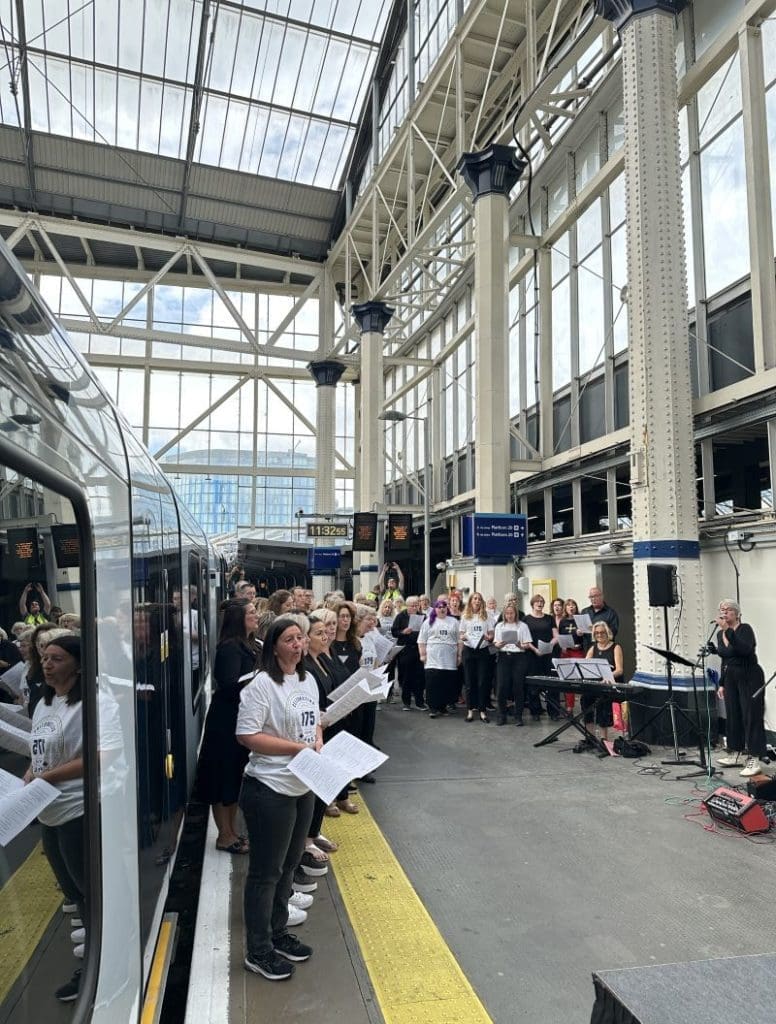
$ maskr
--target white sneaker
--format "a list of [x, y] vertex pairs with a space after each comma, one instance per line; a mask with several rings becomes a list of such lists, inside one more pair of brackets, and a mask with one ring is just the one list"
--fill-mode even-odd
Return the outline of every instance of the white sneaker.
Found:
[[79, 928], [83, 927], [83, 922], [80, 918], [76, 917], [72, 917], [70, 923], [71, 928]]
[[717, 764], [726, 767], [730, 767], [738, 765], [740, 762], [741, 754], [738, 752], [729, 752], [717, 759]]
[[62, 906], [62, 912], [66, 914], [70, 914], [75, 913], [78, 909], [77, 904], [65, 902]]
[[76, 945], [73, 950], [73, 954], [78, 958], [83, 959], [85, 954], [85, 946], [82, 942], [82, 944]]
[[307, 912], [294, 906], [293, 904], [289, 903], [288, 906], [288, 916], [287, 927], [295, 927], [304, 923], [308, 917]]
[[85, 942], [86, 932], [84, 927], [80, 927], [72, 931], [70, 937], [71, 942], [75, 945], [77, 945]]
[[743, 769], [739, 774], [742, 777], [751, 777], [757, 775], [762, 771], [764, 766], [758, 758], [749, 756]]
[[293, 906], [301, 910], [306, 910], [314, 903], [314, 896], [300, 892], [294, 892], [288, 901], [290, 906]]

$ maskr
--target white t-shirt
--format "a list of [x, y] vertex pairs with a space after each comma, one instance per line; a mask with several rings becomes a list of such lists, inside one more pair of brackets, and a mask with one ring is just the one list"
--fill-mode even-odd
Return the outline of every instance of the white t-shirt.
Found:
[[387, 637], [391, 637], [391, 630], [395, 616], [380, 616], [379, 621], [379, 629], [382, 634]]
[[432, 625], [428, 620], [424, 621], [418, 640], [419, 645], [426, 645], [426, 655], [425, 668], [430, 669], [453, 670], [457, 669], [457, 650], [459, 634], [459, 623], [457, 619], [448, 615], [443, 618], [437, 617]]
[[470, 618], [468, 619], [463, 617], [460, 621], [460, 633], [465, 646], [474, 649], [479, 648], [481, 651], [487, 649], [487, 641], [482, 640], [484, 635], [493, 628], [488, 619]]
[[[68, 706], [66, 696], [55, 696], [49, 706], [42, 698], [37, 704], [33, 715], [30, 742], [32, 768], [36, 775], [83, 756], [82, 707], [81, 700]], [[38, 814], [38, 818], [44, 825], [59, 826], [84, 814], [83, 777], [52, 783], [60, 792], [60, 796]], [[98, 691], [99, 741], [100, 753], [123, 750], [123, 742], [117, 705], [114, 699]], [[114, 756], [104, 759], [116, 769], [124, 762], [123, 755], [117, 760]]]
[[[315, 743], [319, 714], [317, 685], [310, 672], [301, 681], [296, 673], [284, 676], [282, 684], [275, 683], [266, 672], [261, 672], [241, 691], [236, 730], [236, 735], [252, 735], [260, 732], [267, 735], [304, 743], [311, 746]], [[287, 769], [288, 764], [296, 754], [270, 755], [251, 751], [245, 773], [282, 795], [301, 796], [309, 789]]]
[[377, 663], [377, 651], [373, 641], [368, 632], [364, 636], [360, 637], [362, 648], [360, 662], [361, 666], [369, 668], [374, 668]]
[[518, 653], [525, 653], [525, 650], [518, 645], [524, 643], [531, 643], [532, 639], [529, 627], [525, 623], [521, 621], [513, 623], [508, 623], [503, 621], [496, 624], [494, 638], [495, 642], [501, 642], [505, 631], [512, 632], [516, 631], [518, 638], [518, 644], [509, 643], [498, 649], [500, 651], [511, 654]]

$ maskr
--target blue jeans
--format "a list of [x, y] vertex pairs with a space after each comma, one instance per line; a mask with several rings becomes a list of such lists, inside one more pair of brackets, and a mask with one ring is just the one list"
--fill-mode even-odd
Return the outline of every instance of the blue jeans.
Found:
[[288, 901], [292, 893], [293, 874], [301, 859], [313, 812], [314, 794], [309, 791], [298, 798], [278, 793], [252, 777], [245, 775], [239, 801], [247, 825], [250, 844], [248, 873], [244, 893], [244, 912], [247, 952], [253, 958], [272, 951], [274, 940], [287, 933]]

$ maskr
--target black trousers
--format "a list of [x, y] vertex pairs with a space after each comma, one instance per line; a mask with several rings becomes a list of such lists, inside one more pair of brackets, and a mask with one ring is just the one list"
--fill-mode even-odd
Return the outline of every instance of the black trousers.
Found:
[[500, 715], [505, 716], [507, 709], [507, 701], [514, 700], [515, 719], [520, 719], [522, 715], [525, 697], [525, 683], [528, 667], [528, 658], [526, 654], [512, 654], [500, 652], [497, 657], [497, 702]]
[[425, 668], [426, 698], [430, 709], [434, 711], [445, 711], [448, 704], [455, 702], [458, 683], [458, 674], [457, 669], [450, 670]]
[[245, 776], [239, 802], [247, 824], [250, 842], [249, 863], [244, 892], [244, 912], [247, 952], [256, 958], [272, 950], [274, 940], [287, 933], [288, 901], [292, 893], [293, 874], [301, 858], [313, 811], [314, 796], [311, 791], [297, 797], [280, 794], [250, 776]]
[[409, 706], [414, 698], [416, 706], [424, 704], [425, 677], [423, 664], [420, 660], [417, 644], [411, 644], [406, 646], [398, 657], [398, 674], [401, 690], [402, 704]]
[[492, 677], [493, 669], [492, 658], [487, 648], [476, 649], [464, 646], [462, 657], [467, 703], [468, 709], [485, 711], [488, 707], [492, 683]]
[[85, 856], [83, 832], [84, 828], [84, 819], [83, 815], [57, 826], [41, 825], [41, 838], [43, 850], [67, 902], [78, 905], [80, 919], [85, 921]]
[[764, 684], [764, 676], [762, 667], [758, 665], [748, 670], [728, 668], [722, 681], [727, 719], [725, 733], [728, 750], [745, 752], [754, 757], [762, 757], [766, 751], [766, 742], [764, 724], [764, 691], [756, 700], [752, 700], [752, 694]]

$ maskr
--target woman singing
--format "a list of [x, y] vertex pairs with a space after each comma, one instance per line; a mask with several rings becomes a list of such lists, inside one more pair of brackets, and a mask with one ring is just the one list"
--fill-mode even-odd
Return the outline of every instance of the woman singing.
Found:
[[718, 759], [719, 764], [726, 767], [738, 765], [741, 752], [747, 755], [746, 763], [739, 774], [744, 777], [754, 776], [762, 770], [761, 758], [767, 752], [764, 725], [764, 689], [755, 700], [752, 695], [764, 686], [764, 674], [756, 655], [756, 638], [751, 626], [742, 622], [740, 606], [735, 601], [726, 599], [719, 604], [718, 627], [715, 649], [722, 662], [720, 693], [724, 698], [727, 717], [726, 734], [726, 755]]

